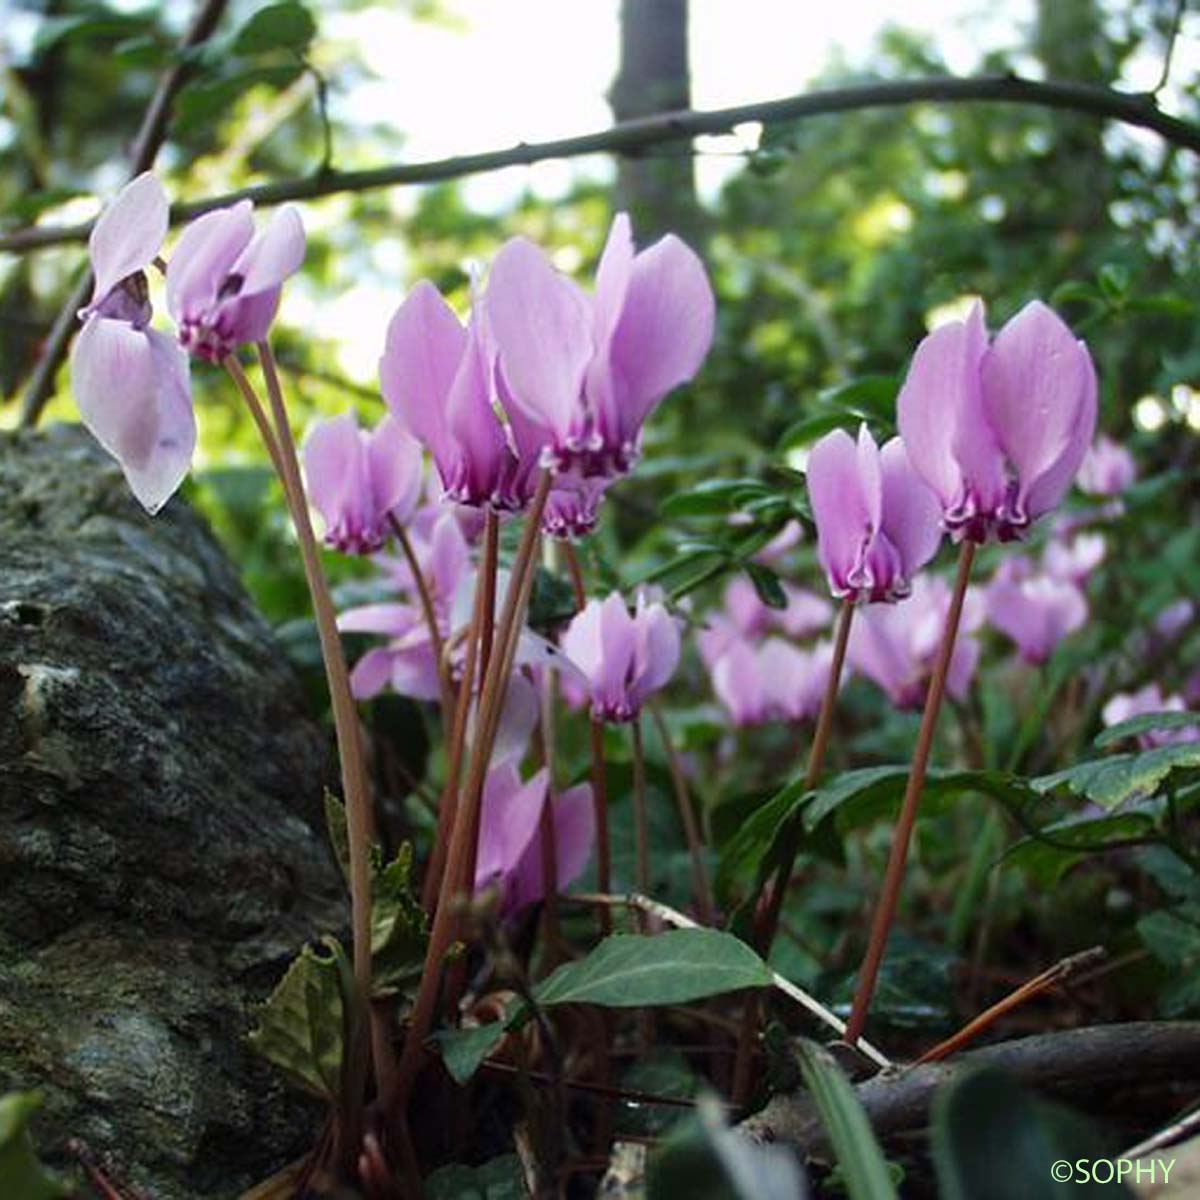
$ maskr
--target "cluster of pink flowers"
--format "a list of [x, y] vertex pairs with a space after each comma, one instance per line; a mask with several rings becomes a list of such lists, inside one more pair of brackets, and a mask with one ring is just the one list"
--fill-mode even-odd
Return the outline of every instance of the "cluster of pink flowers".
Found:
[[[160, 256], [168, 228], [169, 203], [160, 182], [147, 172], [128, 184], [94, 224], [88, 247], [95, 282], [91, 302], [79, 313], [83, 327], [72, 351], [72, 386], [83, 421], [102, 446], [118, 460], [133, 493], [149, 512], [157, 512], [178, 488], [190, 467], [196, 443], [196, 423], [192, 405], [188, 353], [217, 362], [239, 347], [265, 338], [278, 307], [283, 282], [302, 265], [306, 236], [296, 207], [280, 207], [263, 230], [256, 231], [249, 201], [202, 215], [185, 229], [165, 266]], [[165, 270], [167, 308], [177, 327], [177, 338], [150, 327], [153, 316], [147, 270], [157, 263]]]

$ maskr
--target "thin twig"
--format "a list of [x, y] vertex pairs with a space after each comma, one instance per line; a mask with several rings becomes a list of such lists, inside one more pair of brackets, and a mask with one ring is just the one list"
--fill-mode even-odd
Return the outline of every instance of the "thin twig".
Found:
[[[684, 929], [702, 928], [697, 922], [667, 905], [640, 894], [609, 895], [594, 893], [573, 893], [564, 897], [565, 901], [610, 907], [634, 907], [659, 918], [665, 923]], [[768, 966], [774, 986], [844, 1038], [847, 1025], [816, 999]], [[891, 1061], [865, 1039], [859, 1038], [857, 1048], [880, 1068], [891, 1067]]]
[[1163, 61], [1158, 79], [1150, 94], [1156, 98], [1169, 81], [1173, 56], [1180, 30], [1183, 16], [1187, 0], [1176, 0], [1175, 8], [1167, 35]]
[[917, 1058], [916, 1065], [938, 1061], [956, 1053], [978, 1037], [1003, 1016], [1063, 982], [1084, 969], [1093, 967], [1106, 957], [1106, 951], [1098, 946], [1065, 958], [1027, 981], [996, 1003], [974, 1018], [958, 1031]]
[[[1025, 105], [1083, 113], [1153, 131], [1168, 142], [1200, 154], [1200, 126], [1163, 112], [1149, 95], [1072, 82], [1034, 80], [1008, 74], [971, 77], [940, 76], [922, 79], [892, 80], [817, 90], [784, 98], [710, 110], [683, 110], [625, 121], [599, 131], [546, 142], [523, 142], [509, 148], [422, 162], [397, 163], [360, 171], [332, 171], [245, 188], [173, 207], [171, 220], [176, 223], [246, 198], [261, 206], [395, 186], [433, 183], [518, 165], [604, 153], [633, 154], [663, 143], [683, 141], [702, 135], [723, 134], [744, 123], [781, 124], [818, 116], [865, 109], [899, 107], [922, 103], [993, 103]], [[0, 237], [0, 252], [23, 252], [88, 238], [92, 221], [69, 226], [31, 227]]]
[[[132, 180], [152, 166], [165, 137], [172, 103], [193, 67], [192, 59], [185, 52], [207, 41], [223, 15], [229, 0], [201, 0], [195, 16], [179, 45], [171, 66], [164, 72], [145, 112], [131, 151], [128, 179]], [[35, 427], [46, 403], [52, 394], [54, 377], [65, 357], [77, 324], [77, 312], [87, 303], [92, 285], [92, 273], [85, 270], [59, 312], [43, 345], [42, 351], [26, 389], [22, 405], [21, 426], [27, 428]], [[94, 222], [88, 222], [81, 236], [66, 240], [75, 241], [85, 240]], [[0, 250], [13, 248], [2, 245], [8, 239], [0, 238]]]
[[881, 897], [876, 910], [866, 954], [860, 972], [848, 1025], [847, 1040], [853, 1045], [862, 1034], [901, 890], [908, 849], [915, 823], [949, 668], [975, 552], [975, 542], [964, 540], [961, 546], [957, 576], [939, 651], [930, 682], [912, 765], [891, 846]]

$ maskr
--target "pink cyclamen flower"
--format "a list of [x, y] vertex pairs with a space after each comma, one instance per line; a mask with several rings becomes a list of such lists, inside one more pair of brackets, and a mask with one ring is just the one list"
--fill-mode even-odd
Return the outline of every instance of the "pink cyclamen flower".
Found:
[[798, 722], [812, 717], [819, 711], [832, 667], [832, 644], [825, 640], [806, 650], [777, 637], [769, 638], [757, 647], [736, 636], [711, 665], [710, 672], [714, 691], [736, 727], [746, 727], [773, 721]]
[[1088, 349], [1048, 307], [1034, 300], [1009, 321], [989, 344], [982, 305], [975, 304], [965, 321], [946, 323], [919, 344], [897, 402], [899, 428], [914, 467], [924, 478], [941, 501], [944, 526], [955, 539], [1012, 541], [1023, 536], [1030, 523], [1059, 504], [1080, 466], [1096, 427], [1096, 376]]
[[489, 334], [494, 341], [505, 408], [514, 419], [524, 418], [537, 432], [543, 462], [558, 471], [572, 469], [585, 476], [615, 477], [629, 471], [639, 452], [642, 425], [668, 392], [694, 377], [707, 353], [713, 337], [715, 303], [703, 264], [693, 251], [674, 235], [667, 235], [646, 250], [635, 254], [629, 217], [623, 213], [615, 217], [597, 271], [594, 298], [556, 271], [542, 251], [520, 236], [505, 243], [493, 263], [484, 296]]
[[812, 511], [818, 532], [818, 555], [833, 594], [860, 602], [895, 601], [909, 594], [911, 577], [934, 556], [941, 539], [938, 499], [912, 469], [904, 444], [894, 437], [880, 451], [865, 424], [860, 427], [857, 443], [841, 430], [834, 430], [819, 440], [809, 455], [806, 471]]
[[298, 208], [287, 204], [277, 210], [260, 232], [255, 229], [250, 200], [203, 214], [184, 229], [166, 271], [168, 308], [177, 323], [181, 342], [195, 355], [217, 363], [242, 345], [264, 340], [278, 308], [283, 282], [301, 267], [305, 254], [305, 235]]
[[1016, 644], [1021, 658], [1032, 664], [1043, 663], [1065, 637], [1083, 627], [1088, 617], [1088, 604], [1083, 592], [1072, 582], [1029, 571], [1027, 565], [1010, 559], [1001, 566], [986, 589], [987, 618], [990, 624], [1005, 634]]
[[466, 328], [433, 284], [422, 279], [412, 290], [391, 319], [380, 367], [382, 389], [387, 405], [408, 431], [430, 450], [447, 498], [461, 504], [507, 510], [522, 509], [532, 495], [539, 444], [521, 447], [527, 427], [513, 424], [513, 445], [496, 412], [492, 359], [477, 305]]
[[407, 435], [392, 416], [385, 417], [373, 431], [360, 430], [352, 413], [315, 424], [304, 446], [304, 464], [310, 498], [325, 520], [327, 544], [345, 553], [369, 554], [381, 548], [392, 535], [391, 520], [406, 525], [415, 510], [422, 484], [422, 455], [419, 443]]
[[[1165, 695], [1157, 683], [1151, 683], [1136, 691], [1116, 694], [1105, 704], [1101, 714], [1104, 725], [1110, 727], [1137, 716], [1156, 713], [1189, 711], [1183, 697], [1175, 694]], [[1143, 750], [1170, 744], [1200, 741], [1200, 727], [1189, 727], [1172, 730], [1149, 730], [1138, 736], [1138, 744]]]
[[[914, 579], [911, 595], [896, 605], [867, 607], [854, 618], [846, 656], [853, 668], [872, 680], [899, 709], [921, 710], [951, 603], [951, 589], [941, 576], [922, 575]], [[957, 701], [965, 699], [980, 659], [980, 646], [976, 634], [983, 621], [983, 600], [976, 588], [969, 588], [965, 597], [959, 635], [955, 642], [947, 676], [947, 690]]]
[[1153, 628], [1160, 637], [1172, 639], [1183, 633], [1195, 621], [1196, 611], [1194, 603], [1190, 599], [1183, 598], [1170, 604], [1160, 611], [1153, 621]]
[[[544, 897], [548, 891], [543, 870], [540, 819], [547, 797], [549, 771], [545, 768], [523, 783], [515, 765], [510, 762], [490, 770], [485, 783], [480, 822], [480, 836], [475, 881], [476, 892], [493, 886], [500, 891], [502, 915], [510, 916]], [[595, 830], [591, 787], [585, 784], [569, 789], [551, 801], [553, 808], [556, 890], [563, 889], [580, 876], [591, 853]]]
[[560, 640], [562, 652], [585, 679], [593, 715], [600, 720], [620, 722], [635, 719], [649, 695], [666, 685], [674, 673], [680, 657], [680, 635], [676, 621], [659, 601], [648, 601], [644, 594], [639, 594], [635, 611], [630, 613], [620, 593], [613, 593], [605, 601], [591, 600], [573, 619]]
[[71, 382], [82, 420], [94, 437], [119, 463], [135, 497], [151, 513], [157, 512], [178, 488], [190, 466], [197, 440], [187, 356], [172, 337], [150, 328], [152, 314], [146, 270], [158, 255], [168, 227], [168, 201], [159, 181], [147, 172], [129, 183], [99, 217], [89, 239], [89, 252], [95, 283], [91, 302], [79, 314], [84, 323], [71, 355]]
[[1136, 465], [1130, 452], [1106, 434], [1101, 434], [1087, 451], [1077, 473], [1075, 481], [1080, 490], [1092, 495], [1117, 496], [1133, 484], [1136, 477]]

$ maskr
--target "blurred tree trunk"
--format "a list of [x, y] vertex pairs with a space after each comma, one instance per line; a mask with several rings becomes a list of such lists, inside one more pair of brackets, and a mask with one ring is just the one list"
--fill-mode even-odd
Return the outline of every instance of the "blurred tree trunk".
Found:
[[[1110, 87], [1116, 84], [1120, 70], [1119, 52], [1105, 29], [1103, 12], [1099, 0], [1038, 0], [1032, 47], [1049, 79]], [[1064, 223], [1081, 236], [1107, 223], [1106, 206], [1112, 194], [1111, 165], [1103, 147], [1104, 124], [1081, 114], [1055, 113], [1056, 143], [1054, 153], [1055, 177], [1065, 194]]]
[[[620, 13], [621, 33], [621, 60], [618, 74], [610, 90], [609, 99], [615, 119], [619, 121], [690, 107], [690, 81], [688, 63], [688, 0], [622, 0]], [[630, 211], [639, 243], [644, 244], [671, 230], [688, 240], [698, 240], [700, 217], [695, 195], [692, 160], [687, 142], [641, 156], [623, 156], [618, 159], [617, 206]]]

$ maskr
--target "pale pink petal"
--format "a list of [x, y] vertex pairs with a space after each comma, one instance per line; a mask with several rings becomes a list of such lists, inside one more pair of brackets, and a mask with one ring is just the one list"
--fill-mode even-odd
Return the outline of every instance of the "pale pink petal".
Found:
[[956, 455], [957, 415], [965, 409], [978, 406], [980, 361], [986, 348], [986, 332], [980, 337], [982, 314], [965, 322], [949, 322], [930, 333], [919, 343], [897, 400], [898, 427], [913, 467], [933, 490], [945, 509], [960, 500], [962, 473]]
[[369, 650], [361, 657], [350, 672], [350, 685], [352, 694], [357, 701], [366, 701], [372, 699], [387, 687], [392, 678], [392, 654], [385, 648], [377, 647]]
[[366, 458], [371, 490], [373, 511], [380, 516], [391, 513], [402, 526], [409, 521], [419, 500], [423, 481], [423, 463], [420, 443], [406, 433], [398, 420], [389, 413], [366, 439]]
[[899, 553], [905, 578], [910, 580], [936, 553], [942, 539], [941, 508], [936, 496], [921, 477], [913, 470], [903, 442], [898, 436], [885, 444], [880, 454], [882, 481], [882, 529]]
[[674, 674], [680, 658], [681, 642], [678, 624], [663, 605], [657, 602], [648, 604], [639, 595], [637, 612], [635, 617], [636, 637], [633, 668], [635, 680], [633, 703], [639, 706], [649, 695], [665, 686]]
[[315, 424], [305, 441], [303, 453], [304, 467], [308, 496], [323, 518], [328, 535], [332, 537], [345, 525], [361, 526], [366, 515], [364, 501], [367, 483], [361, 433], [352, 415], [344, 415]]
[[232, 206], [200, 215], [185, 228], [170, 257], [166, 274], [167, 306], [172, 316], [179, 324], [199, 318], [216, 302], [219, 292], [233, 265], [255, 234], [251, 202], [244, 200]]
[[168, 230], [169, 206], [163, 186], [151, 172], [145, 172], [127, 184], [101, 214], [93, 227], [89, 240], [89, 254], [95, 279], [93, 303], [100, 301], [125, 278], [149, 267], [159, 252]]
[[579, 418], [583, 377], [593, 351], [589, 305], [574, 284], [557, 272], [539, 248], [520, 236], [506, 242], [497, 255], [490, 272], [485, 297], [488, 328], [496, 346], [500, 366], [514, 406], [524, 411], [529, 419], [552, 430], [559, 441], [566, 441]]
[[288, 204], [276, 210], [264, 229], [256, 233], [230, 269], [230, 274], [241, 278], [240, 296], [250, 296], [278, 287], [302, 266], [306, 250], [306, 237], [300, 213], [296, 206]]
[[629, 444], [648, 415], [669, 391], [695, 377], [711, 346], [715, 321], [715, 301], [704, 265], [692, 249], [670, 233], [633, 259], [621, 312], [612, 336], [609, 357], [613, 385], [610, 403], [615, 410], [603, 416], [602, 423], [609, 436]]
[[855, 578], [875, 530], [872, 524], [872, 502], [865, 492], [859, 469], [859, 450], [847, 433], [839, 429], [826, 434], [812, 448], [806, 466], [807, 483], [811, 507], [818, 533], [818, 555], [833, 593], [840, 596], [855, 591], [859, 583]]
[[455, 314], [432, 283], [420, 281], [397, 310], [388, 327], [385, 351], [380, 362], [380, 379], [385, 400], [402, 425], [431, 451], [444, 477], [455, 465], [453, 446], [446, 429], [446, 405], [467, 344], [467, 334]]

